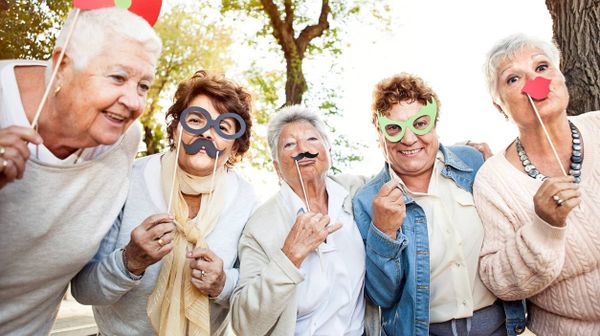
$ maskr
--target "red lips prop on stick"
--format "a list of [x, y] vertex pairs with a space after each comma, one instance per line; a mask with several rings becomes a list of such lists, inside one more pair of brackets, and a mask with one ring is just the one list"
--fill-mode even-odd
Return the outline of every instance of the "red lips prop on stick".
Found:
[[56, 77], [60, 65], [62, 61], [78, 19], [81, 10], [88, 10], [111, 7], [116, 7], [126, 9], [142, 17], [152, 26], [153, 26], [157, 19], [162, 5], [162, 0], [86, 0], [73, 0], [73, 5], [76, 9], [72, 23], [67, 35], [65, 42], [60, 53], [50, 79], [46, 85], [46, 89], [37, 109], [32, 122], [32, 128], [37, 130], [38, 123], [41, 112], [47, 100], [48, 96]]
[[565, 168], [564, 168], [549, 134], [535, 105], [533, 99], [540, 100], [546, 99], [550, 91], [550, 86], [551, 80], [541, 77], [537, 77], [533, 80], [528, 80], [521, 91], [526, 95], [545, 134], [547, 140], [552, 150], [556, 160], [564, 176], [568, 176], [567, 175]]
[[547, 79], [543, 77], [537, 77], [533, 80], [528, 80], [524, 86], [521, 92], [528, 94], [532, 98], [536, 100], [541, 100], [545, 99], [548, 95], [550, 91], [550, 86], [551, 80]]

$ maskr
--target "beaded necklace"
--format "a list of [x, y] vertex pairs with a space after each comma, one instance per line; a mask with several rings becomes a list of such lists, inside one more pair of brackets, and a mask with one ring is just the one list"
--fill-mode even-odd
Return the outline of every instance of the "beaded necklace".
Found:
[[[578, 130], [570, 120], [569, 125], [571, 130], [572, 142], [572, 151], [570, 161], [570, 166], [569, 175], [574, 176], [576, 184], [581, 182], [581, 170], [583, 158], [582, 155], [581, 136]], [[516, 147], [517, 153], [526, 173], [533, 178], [541, 180], [544, 180], [548, 177], [541, 173], [529, 159], [519, 137], [516, 137]]]

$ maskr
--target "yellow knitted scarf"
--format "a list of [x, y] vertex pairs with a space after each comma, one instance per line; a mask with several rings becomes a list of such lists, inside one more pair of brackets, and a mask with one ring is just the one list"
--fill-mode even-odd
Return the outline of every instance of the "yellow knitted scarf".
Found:
[[[211, 185], [213, 176], [200, 177], [188, 174], [177, 165], [175, 151], [169, 151], [162, 157], [161, 166], [161, 176], [163, 192], [165, 200], [169, 200], [173, 172], [176, 164], [177, 168], [175, 187], [173, 189], [173, 211], [175, 218], [176, 230], [173, 242], [173, 249], [162, 261], [162, 266], [154, 289], [148, 300], [147, 311], [151, 323], [159, 336], [168, 335], [182, 335], [199, 336], [210, 335], [210, 322], [209, 301], [208, 297], [195, 288], [191, 282], [191, 270], [186, 253], [196, 247], [208, 247], [205, 238], [213, 229], [224, 206], [226, 184], [226, 171], [222, 166], [216, 170], [214, 178], [214, 186]], [[201, 206], [196, 218], [189, 219], [189, 207], [181, 194], [201, 196]]]

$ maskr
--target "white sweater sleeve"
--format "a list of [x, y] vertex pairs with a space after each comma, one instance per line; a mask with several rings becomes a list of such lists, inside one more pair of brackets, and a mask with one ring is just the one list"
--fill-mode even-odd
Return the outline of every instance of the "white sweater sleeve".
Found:
[[135, 279], [125, 268], [123, 263], [122, 250], [117, 248], [116, 244], [121, 224], [121, 215], [114, 222], [112, 227], [102, 241], [99, 249], [94, 257], [71, 281], [71, 291], [74, 298], [80, 303], [90, 305], [108, 305], [117, 302], [123, 295], [140, 283], [141, 277]]
[[507, 181], [494, 174], [484, 174], [477, 177], [474, 188], [474, 197], [478, 212], [484, 226], [485, 234], [480, 259], [480, 276], [485, 285], [497, 296], [504, 300], [518, 300], [530, 297], [542, 291], [548, 286], [559, 276], [565, 260], [566, 228], [560, 228], [554, 227], [545, 222], [532, 211], [527, 218], [516, 215], [514, 208], [521, 205], [517, 204], [518, 200], [513, 199], [514, 192], [510, 186], [511, 181]]

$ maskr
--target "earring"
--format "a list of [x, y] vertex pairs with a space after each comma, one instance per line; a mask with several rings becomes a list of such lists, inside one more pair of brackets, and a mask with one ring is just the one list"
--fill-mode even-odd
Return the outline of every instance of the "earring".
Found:
[[56, 96], [60, 91], [62, 87], [59, 85], [58, 85], [54, 91], [54, 96]]

